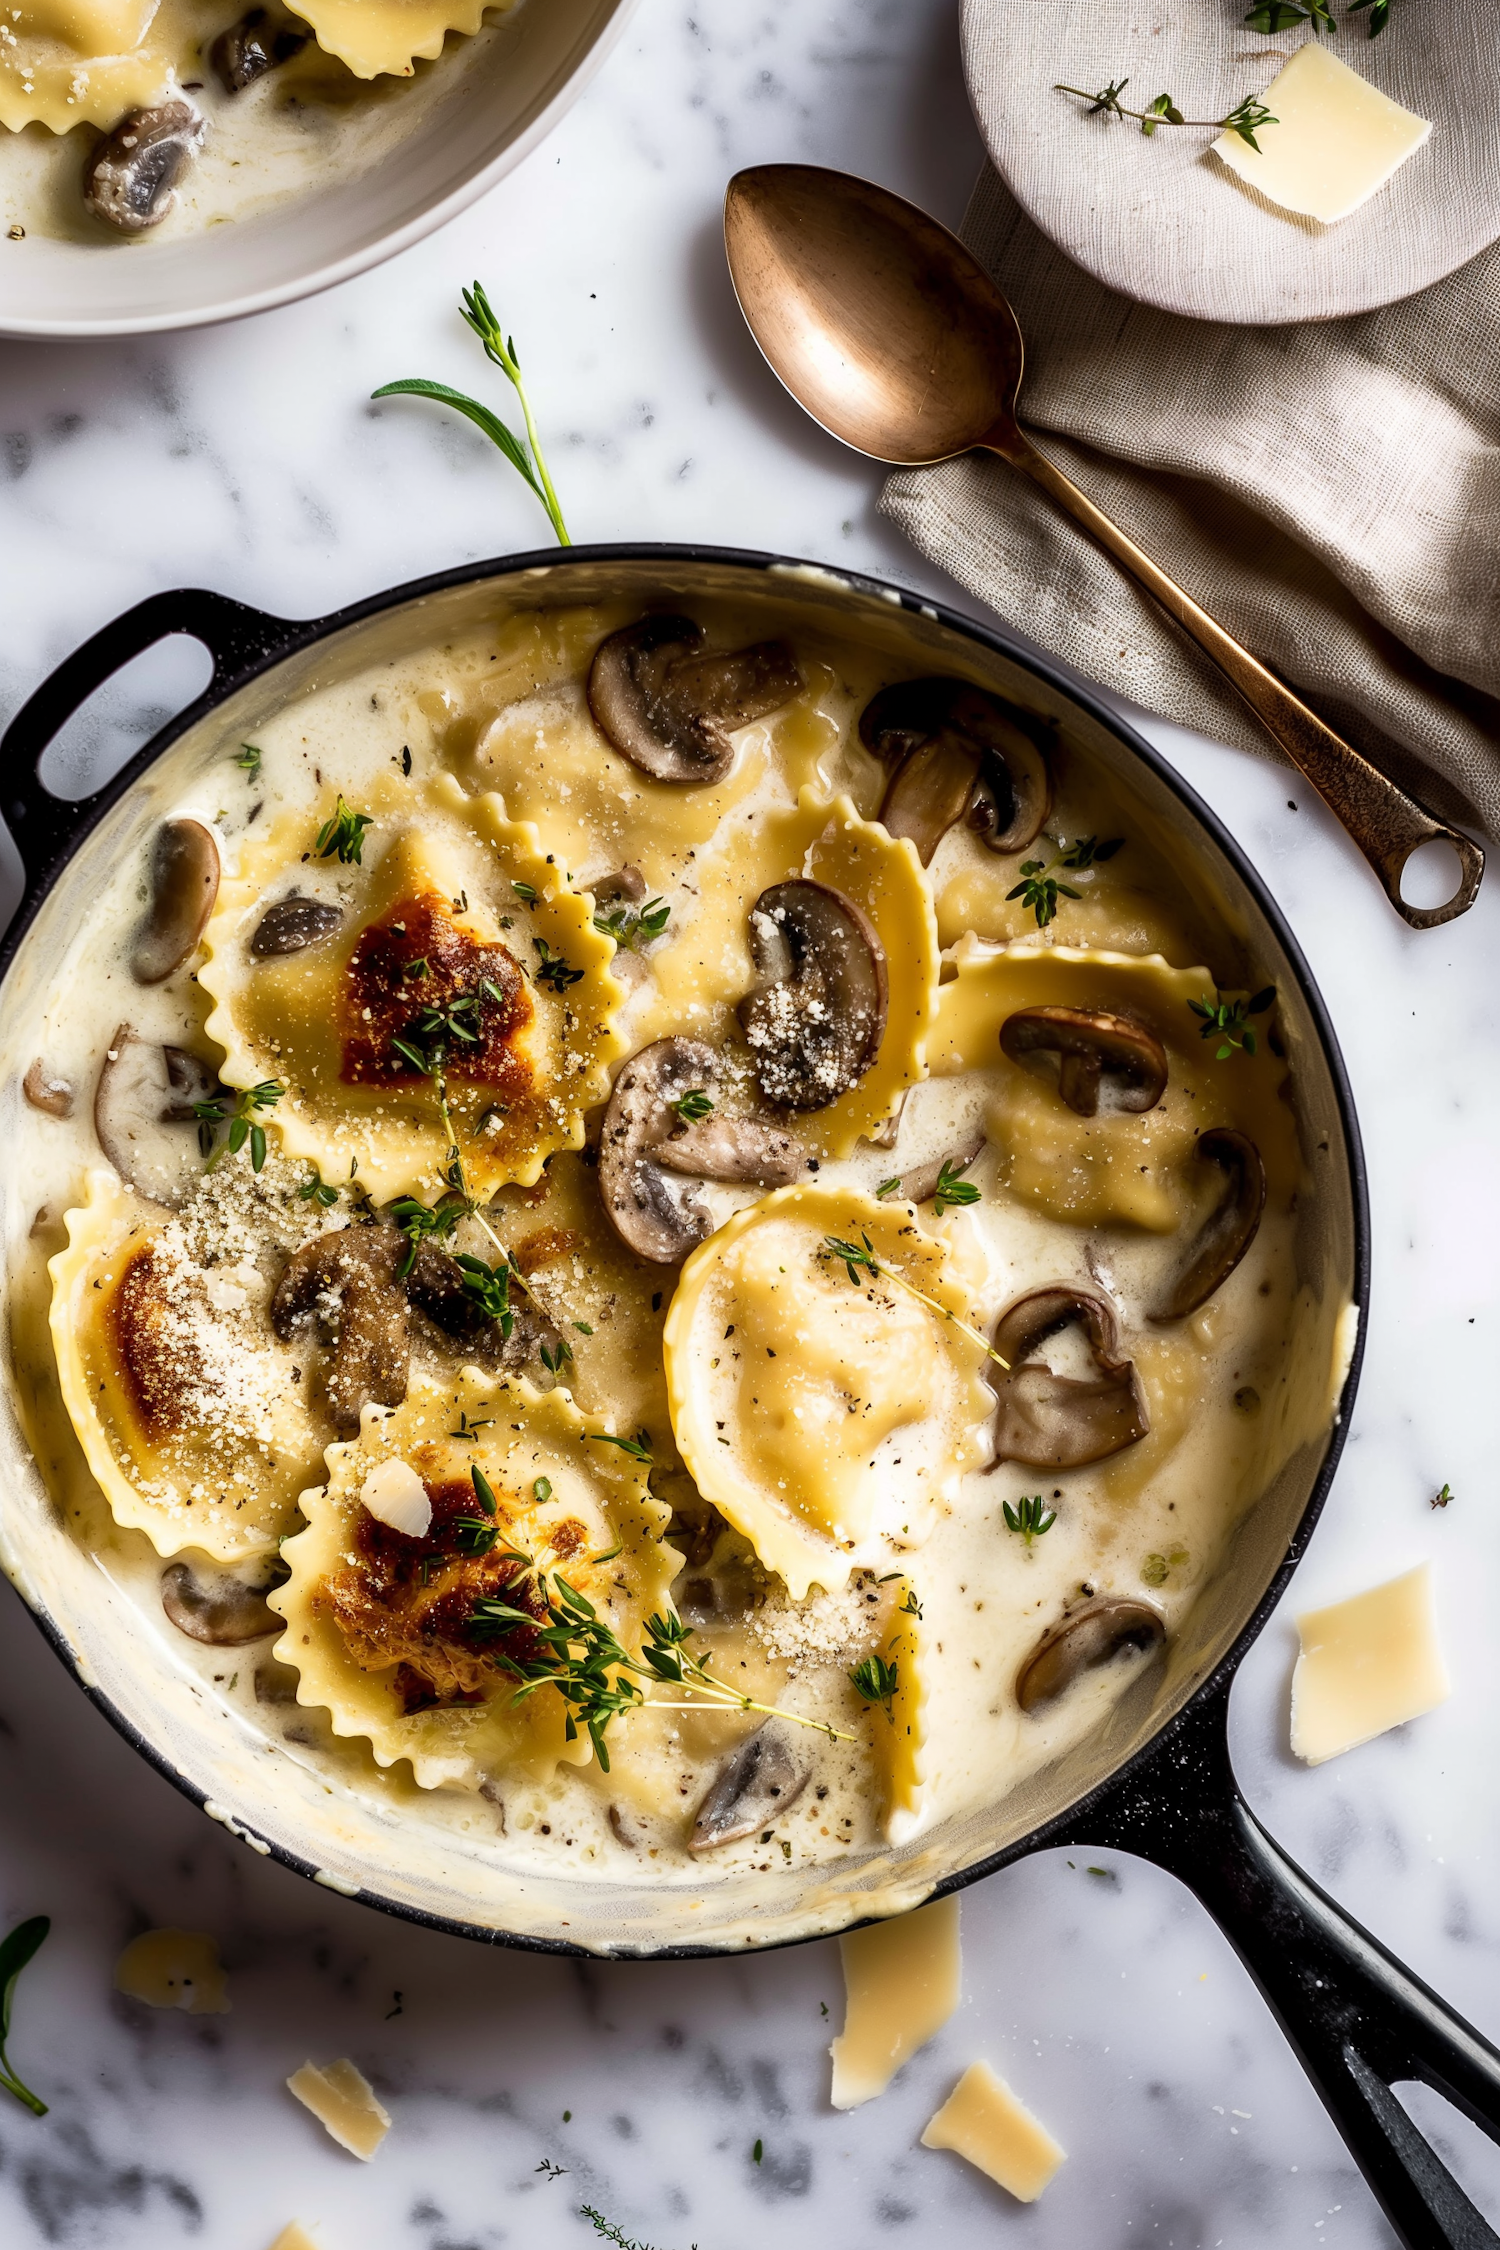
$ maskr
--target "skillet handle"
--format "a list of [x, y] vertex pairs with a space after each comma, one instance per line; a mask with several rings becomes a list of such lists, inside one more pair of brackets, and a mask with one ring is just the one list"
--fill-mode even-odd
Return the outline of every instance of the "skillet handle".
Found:
[[14, 716], [0, 741], [0, 802], [25, 866], [25, 892], [21, 912], [24, 918], [79, 839], [147, 761], [149, 750], [143, 752], [104, 788], [74, 802], [57, 798], [41, 781], [39, 767], [47, 747], [80, 706], [121, 667], [165, 637], [182, 632], [204, 643], [213, 660], [212, 680], [195, 711], [236, 684], [239, 679], [309, 634], [309, 626], [265, 613], [207, 590], [184, 588], [153, 594], [103, 627], [61, 662]]
[[1493, 2139], [1500, 2142], [1500, 2053], [1338, 1906], [1279, 1849], [1240, 1795], [1228, 1755], [1228, 1682], [1166, 1729], [1158, 1753], [1120, 1788], [1109, 1788], [1067, 1828], [1073, 1841], [1131, 1851], [1176, 1874], [1210, 1911], [1258, 1984], [1406, 2250], [1500, 2250], [1500, 2238], [1478, 2211], [1389, 2089], [1400, 2081], [1419, 2080], [1436, 2089]]

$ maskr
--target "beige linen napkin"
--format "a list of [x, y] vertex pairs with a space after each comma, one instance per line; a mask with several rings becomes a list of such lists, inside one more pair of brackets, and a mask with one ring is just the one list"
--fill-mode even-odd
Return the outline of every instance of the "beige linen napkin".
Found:
[[[1020, 417], [1073, 479], [1206, 607], [1387, 772], [1448, 817], [1500, 836], [1500, 243], [1425, 292], [1374, 313], [1311, 326], [1259, 329], [1195, 321], [1132, 303], [1075, 267], [1027, 220], [993, 171], [985, 171], [961, 231], [1015, 306], [1028, 350]], [[1275, 747], [1211, 665], [1137, 587], [1024, 476], [988, 456], [890, 477], [880, 504], [919, 549], [1036, 642], [1145, 707], [1259, 753]]]

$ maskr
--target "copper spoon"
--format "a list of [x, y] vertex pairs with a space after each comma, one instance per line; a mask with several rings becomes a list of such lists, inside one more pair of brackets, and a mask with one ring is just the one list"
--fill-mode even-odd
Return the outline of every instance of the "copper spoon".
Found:
[[[872, 184], [829, 169], [787, 164], [755, 167], [735, 175], [725, 196], [725, 239], [730, 272], [744, 317], [772, 369], [797, 401], [830, 433], [868, 456], [898, 466], [930, 465], [979, 448], [994, 452], [1038, 483], [1148, 591], [1213, 660], [1286, 754], [1318, 791], [1368, 860], [1394, 908], [1413, 929], [1437, 927], [1465, 912], [1477, 896], [1485, 862], [1481, 846], [1429, 813], [1334, 732], [1119, 529], [1022, 433], [1015, 416], [1023, 368], [1023, 341], [1012, 307], [959, 239], [911, 204]], [[1460, 887], [1443, 906], [1421, 909], [1403, 901], [1400, 880], [1410, 854], [1434, 838], [1449, 844], [1460, 860]]]

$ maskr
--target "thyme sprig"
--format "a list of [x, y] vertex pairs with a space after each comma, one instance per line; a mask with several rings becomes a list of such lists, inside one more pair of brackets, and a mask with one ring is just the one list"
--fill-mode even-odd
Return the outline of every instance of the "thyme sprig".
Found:
[[373, 817], [354, 811], [339, 791], [334, 812], [319, 828], [314, 844], [314, 856], [320, 858], [336, 857], [340, 864], [362, 865], [362, 852], [365, 832], [375, 825]]
[[[780, 1717], [836, 1739], [853, 1739], [829, 1724], [758, 1701], [716, 1677], [687, 1645], [695, 1630], [674, 1614], [654, 1613], [646, 1622], [640, 1654], [631, 1654], [609, 1621], [577, 1586], [540, 1558], [512, 1549], [504, 1556], [521, 1567], [502, 1594], [480, 1597], [471, 1613], [471, 1626], [504, 1635], [522, 1628], [541, 1643], [545, 1654], [524, 1658], [498, 1648], [493, 1660], [517, 1682], [513, 1699], [518, 1704], [544, 1687], [554, 1687], [564, 1703], [566, 1740], [587, 1734], [603, 1772], [611, 1770], [606, 1735], [615, 1720], [645, 1705], [677, 1711], [716, 1707]], [[664, 1703], [646, 1691], [661, 1686], [679, 1687], [692, 1700]], [[506, 1596], [527, 1585], [542, 1614]]]
[[538, 964], [533, 973], [535, 981], [560, 994], [583, 977], [584, 971], [569, 964], [565, 957], [553, 951], [544, 938], [536, 937], [531, 941], [539, 957]]
[[1043, 1496], [1037, 1495], [1030, 1497], [1022, 1497], [1014, 1509], [1009, 1502], [1003, 1502], [1003, 1517], [1008, 1530], [1020, 1536], [1029, 1552], [1035, 1539], [1051, 1529], [1056, 1520], [1055, 1512], [1047, 1510]]
[[[1257, 0], [1257, 4], [1248, 11], [1243, 20], [1251, 29], [1273, 36], [1306, 21], [1319, 36], [1335, 34], [1338, 28], [1333, 17], [1330, 0]], [[1368, 5], [1370, 0], [1358, 0], [1358, 4]]]
[[240, 746], [241, 754], [235, 757], [232, 762], [246, 773], [248, 780], [253, 783], [260, 778], [263, 755], [262, 749], [258, 746], [243, 742]]
[[15, 1987], [20, 1976], [48, 1936], [51, 1925], [49, 1916], [36, 1916], [21, 1922], [0, 1943], [0, 2085], [38, 2118], [48, 2114], [48, 2105], [26, 2086], [10, 2064], [7, 2052]]
[[975, 1328], [918, 1287], [897, 1270], [878, 1257], [868, 1234], [862, 1232], [859, 1244], [831, 1235], [824, 1238], [819, 1254], [844, 1265], [851, 1283], [860, 1287], [862, 1276], [880, 1277], [896, 1285], [943, 1320], [955, 1326], [999, 1366], [1008, 1372], [1011, 1366]]
[[[236, 1155], [249, 1139], [253, 1172], [260, 1173], [267, 1159], [267, 1141], [263, 1126], [257, 1120], [260, 1112], [272, 1109], [287, 1090], [279, 1080], [272, 1079], [236, 1093], [232, 1104], [225, 1095], [194, 1103], [192, 1113], [197, 1122], [200, 1151], [208, 1161], [207, 1170], [215, 1170], [225, 1154]], [[218, 1128], [228, 1122], [227, 1138], [215, 1148]]]
[[1044, 841], [1055, 846], [1051, 860], [1035, 858], [1020, 862], [1021, 881], [1006, 894], [1009, 900], [1021, 899], [1024, 909], [1034, 914], [1038, 930], [1047, 927], [1056, 917], [1060, 897], [1078, 900], [1084, 894], [1057, 876], [1057, 868], [1080, 873], [1110, 860], [1123, 846], [1124, 838], [1101, 840], [1095, 835], [1078, 838], [1068, 846], [1044, 834]]
[[634, 949], [654, 941], [665, 932], [672, 911], [670, 905], [659, 897], [652, 897], [638, 905], [628, 901], [622, 901], [593, 914], [593, 927], [599, 934], [613, 938], [617, 948]]
[[525, 439], [518, 437], [491, 409], [445, 384], [421, 378], [399, 379], [372, 392], [373, 400], [399, 394], [424, 397], [445, 405], [469, 419], [499, 450], [543, 505], [560, 546], [571, 544], [556, 492], [546, 464], [513, 338], [506, 336], [478, 280], [461, 295], [461, 316], [483, 346], [486, 357], [501, 370], [514, 389], [525, 421]]
[[1103, 114], [1123, 122], [1127, 118], [1139, 120], [1142, 134], [1150, 138], [1161, 125], [1232, 132], [1259, 152], [1258, 130], [1279, 120], [1256, 97], [1247, 96], [1226, 115], [1212, 120], [1186, 118], [1169, 93], [1159, 93], [1145, 109], [1128, 108], [1120, 99], [1130, 81], [1126, 76], [1094, 92], [1057, 81], [1054, 89], [1089, 103], [1088, 115]]
[[693, 1089], [670, 1101], [666, 1105], [685, 1125], [702, 1121], [712, 1114], [716, 1105], [714, 1099], [704, 1089]]
[[899, 1686], [899, 1660], [871, 1655], [852, 1668], [848, 1676], [857, 1693], [868, 1704], [884, 1707], [888, 1720], [894, 1721], [893, 1700]]
[[935, 1211], [941, 1216], [950, 1209], [975, 1205], [982, 1200], [982, 1193], [977, 1185], [962, 1178], [951, 1160], [944, 1160], [932, 1196]]
[[1251, 996], [1228, 1000], [1220, 994], [1202, 1001], [1188, 1000], [1187, 1007], [1200, 1018], [1200, 1037], [1205, 1040], [1218, 1036], [1221, 1042], [1216, 1051], [1216, 1060], [1225, 1061], [1238, 1049], [1253, 1057], [1258, 1051], [1257, 1035], [1247, 1018], [1266, 1012], [1277, 996], [1273, 985]]

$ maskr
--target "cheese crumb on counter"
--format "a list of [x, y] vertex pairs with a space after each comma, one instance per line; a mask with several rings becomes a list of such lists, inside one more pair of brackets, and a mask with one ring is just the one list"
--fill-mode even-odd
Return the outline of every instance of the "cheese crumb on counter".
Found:
[[954, 2012], [962, 1992], [958, 1900], [954, 1897], [840, 1937], [846, 1988], [845, 2029], [829, 2048], [833, 2063], [832, 2105], [846, 2111], [884, 2092], [901, 2066], [931, 2038]]
[[168, 1928], [145, 1932], [127, 1946], [117, 1960], [114, 1973], [115, 1990], [154, 2007], [178, 2009], [193, 2014], [230, 2013], [226, 1973], [220, 1963], [215, 1939], [205, 1934]]
[[966, 2071], [946, 2103], [935, 2114], [921, 2136], [923, 2147], [955, 2151], [1022, 2202], [1036, 2201], [1067, 2157], [1063, 2149], [985, 2061], [977, 2061]]
[[1451, 1685], [1438, 1639], [1430, 1568], [1427, 1564], [1343, 1602], [1300, 1615], [1296, 1620], [1301, 1642], [1292, 1685], [1291, 1748], [1310, 1765], [1323, 1762], [1435, 1708], [1450, 1695]]
[[379, 2148], [393, 2121], [360, 2071], [348, 2059], [339, 2059], [321, 2068], [308, 2061], [285, 2081], [290, 2092], [312, 2113], [339, 2144], [362, 2161], [369, 2161]]
[[1400, 106], [1336, 58], [1316, 38], [1297, 50], [1261, 97], [1276, 121], [1258, 129], [1259, 150], [1252, 148], [1237, 133], [1225, 132], [1212, 149], [1230, 170], [1281, 208], [1328, 224], [1346, 217], [1375, 194], [1428, 137], [1432, 124]]

